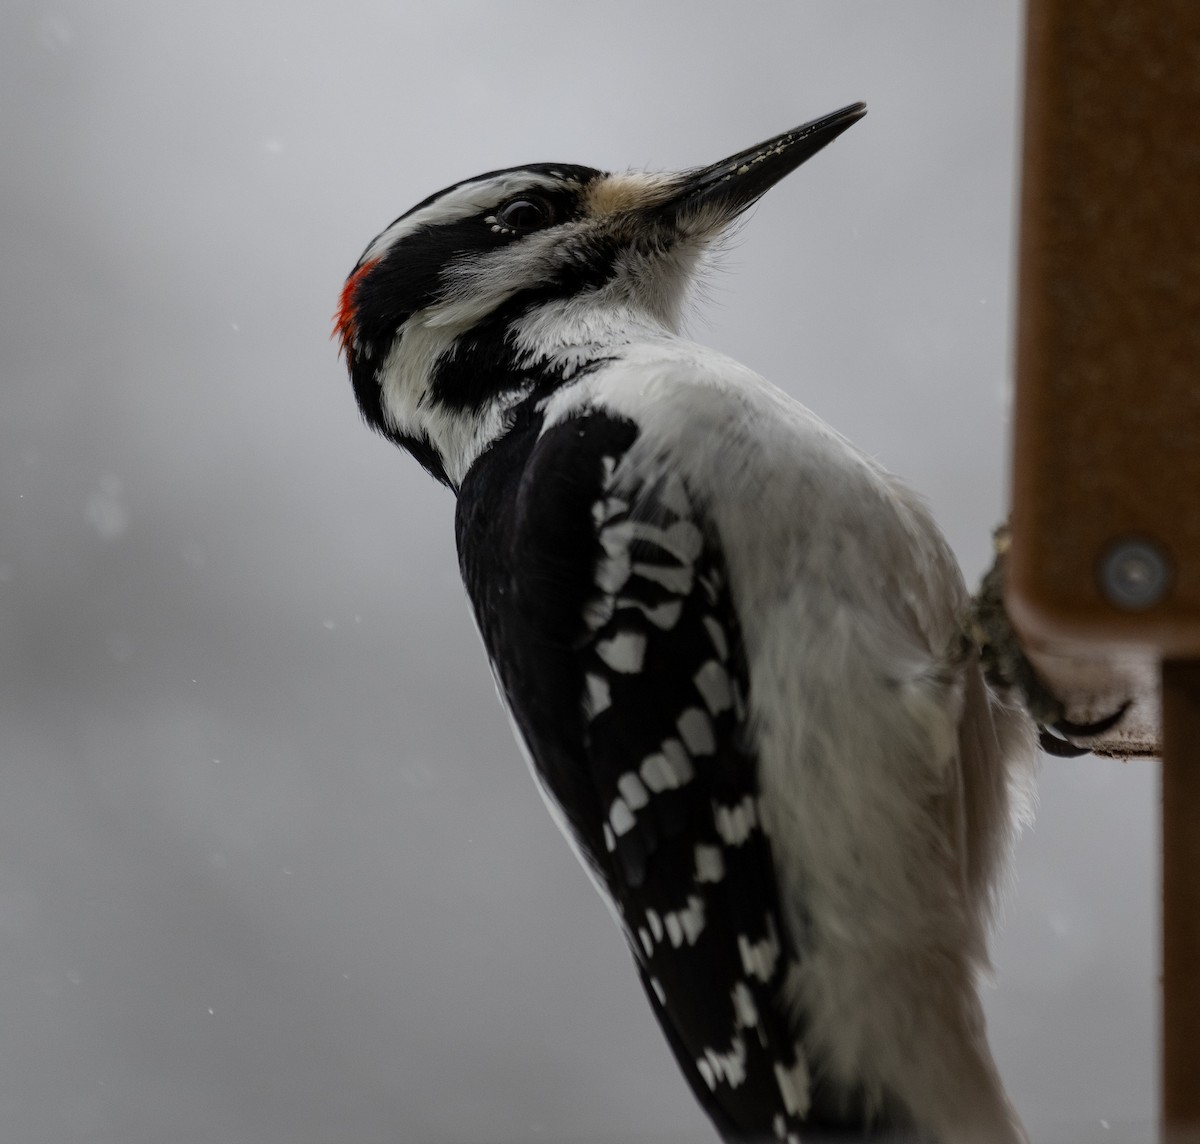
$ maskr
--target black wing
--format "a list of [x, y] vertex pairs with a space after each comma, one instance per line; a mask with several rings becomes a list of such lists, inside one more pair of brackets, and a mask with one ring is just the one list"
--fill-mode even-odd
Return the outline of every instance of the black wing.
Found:
[[517, 428], [480, 460], [462, 486], [457, 523], [461, 568], [493, 666], [543, 782], [569, 822], [586, 857], [615, 902], [648, 997], [692, 1090], [727, 1140], [795, 1139], [804, 1124], [833, 1126], [817, 1106], [844, 1102], [824, 1093], [804, 1058], [779, 993], [793, 951], [783, 930], [768, 841], [759, 824], [757, 763], [746, 730], [747, 672], [722, 562], [695, 497], [668, 468], [633, 487], [618, 480], [618, 465], [637, 435], [630, 423], [593, 412], [540, 433], [536, 420]]

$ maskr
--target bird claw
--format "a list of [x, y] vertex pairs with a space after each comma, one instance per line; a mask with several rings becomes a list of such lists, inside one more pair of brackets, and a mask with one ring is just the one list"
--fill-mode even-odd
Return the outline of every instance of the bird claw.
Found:
[[1078, 757], [1091, 752], [1092, 747], [1071, 741], [1077, 738], [1091, 738], [1101, 735], [1115, 727], [1127, 712], [1131, 704], [1127, 700], [1116, 711], [1102, 719], [1087, 723], [1079, 723], [1062, 718], [1049, 725], [1039, 725], [1039, 746], [1048, 754], [1062, 758]]
[[1127, 700], [1113, 713], [1099, 720], [1087, 723], [1078, 723], [1064, 719], [1060, 720], [1053, 725], [1053, 729], [1063, 736], [1070, 738], [1087, 738], [1099, 736], [1115, 727], [1120, 721], [1131, 706], [1131, 702]]
[[965, 634], [977, 649], [986, 676], [992, 685], [1018, 694], [1038, 727], [1040, 747], [1048, 754], [1062, 758], [1078, 757], [1093, 751], [1091, 746], [1079, 744], [1073, 740], [1095, 738], [1114, 728], [1132, 705], [1127, 701], [1111, 714], [1094, 722], [1077, 722], [1067, 719], [1063, 702], [1036, 672], [1009, 621], [1003, 598], [1003, 579], [1008, 546], [1008, 529], [1002, 525], [995, 534], [996, 560], [972, 602], [972, 609], [965, 625]]

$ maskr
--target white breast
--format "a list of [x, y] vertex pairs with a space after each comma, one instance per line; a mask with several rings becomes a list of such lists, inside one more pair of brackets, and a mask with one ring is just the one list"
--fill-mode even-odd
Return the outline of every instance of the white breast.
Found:
[[[703, 504], [722, 546], [749, 667], [751, 730], [758, 751], [763, 822], [771, 839], [788, 929], [807, 955], [788, 988], [835, 1071], [869, 1082], [873, 1074], [895, 1083], [899, 1059], [870, 1063], [874, 1053], [903, 1054], [911, 1008], [862, 1004], [899, 963], [922, 973], [949, 952], [968, 977], [984, 957], [985, 905], [971, 899], [963, 807], [992, 816], [971, 826], [989, 840], [1008, 839], [1003, 761], [976, 668], [956, 658], [958, 621], [967, 598], [955, 560], [926, 510], [902, 485], [801, 405], [744, 367], [720, 354], [665, 336], [636, 345], [549, 401], [549, 424], [588, 403], [633, 419], [642, 432], [621, 465], [632, 482], [667, 465], [676, 469]], [[963, 762], [960, 731], [965, 720], [986, 724], [992, 745], [987, 757]], [[987, 854], [989, 878], [997, 856]]]

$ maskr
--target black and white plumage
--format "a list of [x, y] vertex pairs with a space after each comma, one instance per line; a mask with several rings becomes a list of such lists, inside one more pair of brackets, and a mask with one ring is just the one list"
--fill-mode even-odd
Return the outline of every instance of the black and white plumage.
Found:
[[708, 167], [679, 174], [611, 174], [575, 165], [536, 164], [471, 178], [421, 202], [373, 240], [347, 281], [336, 323], [364, 417], [456, 492], [459, 564], [499, 687], [550, 807], [622, 925], [651, 1005], [692, 1088], [725, 1140], [816, 1140], [837, 1132], [891, 1131], [942, 1144], [1011, 1144], [1024, 1139], [987, 1048], [976, 985], [1033, 732], [1023, 716], [991, 697], [958, 632], [966, 597], [955, 561], [925, 509], [903, 486], [800, 405], [739, 364], [678, 336], [678, 315], [693, 273], [713, 240], [762, 193], [865, 114], [857, 104]]

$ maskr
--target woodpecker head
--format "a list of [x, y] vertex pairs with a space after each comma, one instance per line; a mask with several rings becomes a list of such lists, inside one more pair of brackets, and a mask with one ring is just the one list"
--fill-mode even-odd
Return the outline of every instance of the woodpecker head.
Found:
[[345, 283], [335, 323], [360, 408], [369, 425], [410, 451], [437, 479], [456, 487], [475, 456], [505, 430], [516, 404], [563, 384], [590, 362], [648, 331], [674, 330], [695, 266], [709, 244], [768, 189], [861, 118], [867, 109], [860, 102], [705, 167], [677, 173], [610, 173], [571, 164], [535, 164], [492, 172], [452, 185], [417, 204], [372, 240]]

